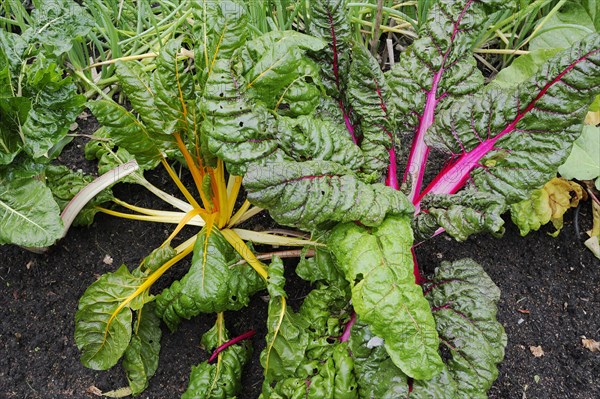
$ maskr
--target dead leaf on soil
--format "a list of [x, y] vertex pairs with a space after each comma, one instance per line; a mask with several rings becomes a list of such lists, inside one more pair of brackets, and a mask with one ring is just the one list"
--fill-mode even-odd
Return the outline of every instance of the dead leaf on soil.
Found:
[[584, 347], [592, 352], [600, 352], [600, 342], [596, 341], [592, 339], [588, 339], [584, 336], [582, 336], [582, 344]]
[[542, 357], [544, 354], [544, 352], [541, 346], [530, 346], [530, 348], [529, 348], [534, 357]]
[[98, 388], [95, 386], [91, 386], [86, 389], [86, 393], [92, 394], [98, 396], [102, 396], [102, 391]]

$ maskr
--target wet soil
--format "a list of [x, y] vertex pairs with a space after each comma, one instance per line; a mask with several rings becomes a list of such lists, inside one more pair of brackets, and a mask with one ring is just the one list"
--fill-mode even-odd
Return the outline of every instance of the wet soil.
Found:
[[[471, 257], [480, 262], [502, 291], [498, 317], [508, 333], [506, 357], [500, 368], [500, 376], [488, 394], [492, 399], [551, 398], [588, 399], [600, 398], [600, 352], [593, 353], [582, 346], [582, 336], [600, 341], [600, 263], [581, 243], [574, 231], [573, 220], [568, 216], [563, 230], [557, 238], [552, 238], [543, 231], [520, 237], [516, 228], [507, 220], [507, 232], [502, 239], [481, 235], [460, 244], [441, 235], [417, 248], [421, 267], [430, 271], [442, 261]], [[168, 236], [171, 226], [123, 220], [100, 214], [90, 228], [71, 228], [68, 236], [43, 255], [33, 254], [14, 246], [0, 246], [0, 398], [32, 399], [37, 398], [93, 398], [89, 387], [97, 387], [104, 391], [126, 386], [127, 382], [119, 366], [107, 371], [95, 371], [84, 368], [79, 361], [79, 354], [73, 339], [74, 321], [78, 300], [88, 286], [103, 273], [113, 271], [123, 263], [133, 268]], [[209, 357], [199, 346], [200, 337], [214, 322], [213, 316], [201, 316], [183, 324], [175, 334], [164, 330], [159, 369], [141, 398], [156, 399], [179, 397], [186, 387], [191, 366]], [[253, 339], [254, 355], [243, 374], [244, 391], [240, 399], [258, 398], [263, 377], [257, 357], [264, 345], [267, 302], [258, 294], [246, 310], [226, 313], [226, 324], [234, 336], [252, 328], [258, 332]], [[62, 155], [63, 164], [89, 171], [94, 170], [93, 164], [82, 159], [82, 139], [77, 139]], [[114, 192], [131, 203], [160, 206], [147, 192], [137, 186], [121, 185]], [[300, 302], [310, 288], [289, 269], [287, 288], [292, 304]], [[183, 262], [167, 273], [158, 283], [157, 290], [183, 275], [188, 264]], [[588, 203], [580, 211], [582, 230], [592, 221]], [[149, 176], [158, 185], [169, 187], [163, 175], [156, 173]], [[545, 355], [536, 358], [530, 350], [530, 346], [541, 346]]]

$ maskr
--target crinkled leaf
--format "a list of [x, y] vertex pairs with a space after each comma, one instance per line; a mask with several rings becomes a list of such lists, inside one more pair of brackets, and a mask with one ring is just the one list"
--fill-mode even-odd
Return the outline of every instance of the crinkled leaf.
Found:
[[567, 179], [592, 180], [597, 179], [597, 187], [600, 174], [600, 127], [592, 126], [585, 125], [583, 129], [581, 136], [575, 141], [570, 154], [565, 162], [557, 169], [561, 176]]
[[[317, 38], [293, 31], [271, 31], [247, 43], [236, 52], [233, 67], [237, 74], [243, 76], [245, 85], [244, 90], [250, 90], [252, 96], [261, 101], [270, 109], [277, 108], [283, 95], [298, 79], [306, 79], [302, 72], [316, 69], [312, 60], [304, 56], [306, 51], [319, 51], [325, 46], [325, 42]], [[305, 100], [317, 105], [320, 92], [308, 91], [306, 95], [311, 95], [315, 98]], [[314, 75], [309, 79], [316, 79]], [[301, 86], [295, 86], [297, 90]]]
[[[457, 390], [453, 397], [487, 398], [486, 392], [498, 376], [497, 364], [502, 361], [507, 340], [503, 327], [496, 319], [497, 306], [500, 296], [500, 291], [479, 265], [469, 258], [451, 263], [445, 262], [437, 269], [426, 292], [426, 297], [430, 302], [442, 344], [448, 348], [452, 356], [446, 363], [451, 378], [456, 382]], [[427, 390], [427, 382], [419, 382], [414, 390], [418, 392], [421, 384]]]
[[308, 33], [325, 41], [328, 45], [326, 49], [313, 55], [319, 64], [323, 73], [328, 78], [324, 81], [329, 95], [335, 98], [342, 98], [350, 66], [350, 55], [352, 44], [352, 30], [348, 18], [347, 0], [315, 0], [309, 9], [310, 19], [306, 21]]
[[332, 286], [323, 286], [310, 292], [297, 313], [293, 312], [285, 303], [285, 299], [281, 294], [283, 270], [281, 262], [277, 258], [270, 266], [269, 274], [277, 276], [278, 286], [269, 285], [270, 295], [267, 346], [261, 355], [261, 362], [265, 368], [265, 378], [261, 398], [357, 398], [356, 380], [354, 374], [354, 363], [349, 353], [347, 344], [330, 338], [341, 335], [344, 320], [349, 316], [347, 312], [348, 296], [345, 290]]
[[409, 396], [420, 399], [487, 398], [486, 392], [498, 375], [496, 365], [503, 359], [506, 336], [502, 327], [496, 320], [497, 303], [500, 293], [498, 289], [478, 264], [471, 260], [467, 259], [451, 263], [445, 262], [436, 271], [426, 290], [425, 297], [429, 300], [436, 323], [442, 346], [448, 349], [449, 355], [444, 364], [442, 371], [430, 380], [413, 380], [410, 395], [408, 377], [394, 365], [378, 339], [360, 319], [353, 327], [350, 342], [350, 348], [354, 356], [360, 397], [389, 399]]
[[56, 154], [56, 151], [51, 151], [52, 147], [56, 145], [66, 137], [70, 126], [82, 110], [85, 100], [84, 96], [77, 94], [77, 88], [70, 77], [63, 78], [62, 70], [54, 63], [49, 62], [42, 58], [37, 58], [27, 72], [23, 89], [23, 96], [30, 99], [31, 105], [26, 119], [21, 121], [21, 133], [24, 137], [24, 149], [32, 158], [49, 157], [50, 153]]
[[274, 258], [269, 267], [269, 282], [267, 286], [270, 296], [267, 323], [268, 332], [266, 338], [267, 344], [260, 357], [261, 364], [264, 369], [264, 374], [267, 381], [281, 379], [288, 375], [293, 375], [303, 360], [305, 351], [309, 343], [308, 327], [309, 323], [303, 316], [296, 313], [287, 306], [285, 295], [283, 288], [285, 281], [283, 277], [283, 264], [280, 259]]
[[451, 236], [460, 241], [466, 240], [470, 235], [482, 232], [488, 232], [500, 236], [504, 231], [504, 221], [501, 216], [506, 209], [504, 198], [499, 195], [471, 190], [465, 190], [453, 195], [432, 195], [424, 198], [421, 205], [428, 212], [418, 214], [415, 219], [416, 230], [423, 239], [431, 237], [439, 227], [443, 228]]
[[105, 370], [115, 365], [124, 353], [130, 343], [132, 331], [132, 318], [131, 303], [119, 309], [124, 300], [134, 293], [144, 280], [134, 276], [128, 271], [127, 266], [123, 265], [116, 272], [105, 274], [87, 288], [79, 302], [78, 310], [75, 316], [75, 341], [81, 353], [81, 362], [87, 367], [97, 370]]
[[157, 248], [150, 253], [143, 261], [144, 269], [151, 271], [155, 271], [165, 263], [177, 255], [177, 251], [170, 245], [164, 245]]
[[318, 281], [325, 282], [337, 287], [344, 287], [346, 284], [345, 277], [338, 268], [332, 255], [328, 250], [321, 248], [314, 248], [314, 257], [306, 257], [305, 255], [308, 248], [305, 248], [296, 268], [296, 273], [303, 279], [314, 283]]
[[188, 71], [188, 64], [185, 58], [179, 55], [182, 44], [183, 37], [171, 40], [162, 48], [156, 60], [157, 67], [151, 78], [150, 89], [154, 94], [154, 101], [159, 112], [162, 116], [164, 122], [163, 126], [165, 130], [161, 133], [168, 134], [178, 132], [184, 137], [188, 134], [194, 137], [197, 133], [197, 123], [199, 116], [196, 111], [193, 74]]
[[355, 45], [352, 51], [352, 61], [349, 72], [347, 96], [348, 101], [352, 106], [356, 136], [360, 138], [360, 145], [364, 155], [365, 162], [362, 168], [362, 173], [366, 182], [378, 182], [381, 178], [382, 174], [389, 164], [389, 150], [392, 145], [393, 126], [390, 113], [388, 110], [389, 92], [385, 78], [375, 58], [362, 45]]
[[25, 40], [32, 44], [44, 47], [48, 47], [57, 58], [71, 50], [74, 41], [86, 37], [91, 30], [95, 26], [95, 22], [85, 9], [75, 2], [70, 0], [36, 0], [34, 3], [36, 8], [32, 11], [32, 24], [24, 33]]
[[0, 244], [7, 243], [30, 247], [47, 247], [63, 236], [63, 224], [60, 218], [60, 210], [52, 195], [50, 189], [34, 177], [11, 176], [4, 171], [0, 169]]
[[529, 199], [511, 205], [510, 208], [512, 221], [519, 227], [521, 235], [525, 237], [531, 230], [536, 231], [543, 225], [551, 221], [557, 231], [551, 235], [556, 236], [562, 228], [563, 224], [563, 216], [566, 211], [572, 207], [577, 207], [580, 201], [585, 195], [582, 187], [577, 183], [560, 178], [555, 178], [544, 185], [543, 189], [535, 190]]
[[136, 324], [136, 331], [131, 340], [124, 354], [123, 367], [126, 373], [133, 395], [139, 395], [148, 385], [149, 379], [154, 375], [158, 367], [161, 334], [160, 319], [154, 314], [154, 303], [149, 303], [143, 309], [137, 311], [138, 324]]
[[477, 190], [495, 193], [504, 196], [509, 204], [528, 198], [530, 193], [554, 177], [557, 169], [566, 159], [574, 141], [581, 132], [583, 119], [600, 85], [600, 35], [594, 34], [553, 58], [538, 74], [509, 91], [491, 89], [467, 99], [455, 102], [452, 107], [439, 115], [427, 138], [429, 144], [456, 155], [452, 162], [428, 187], [424, 193], [442, 194], [455, 192], [470, 178]]
[[335, 162], [357, 172], [363, 165], [365, 159], [359, 147], [354, 144], [344, 127], [327, 118], [318, 119], [308, 116], [300, 116], [296, 118], [280, 117], [278, 123], [276, 136], [278, 145], [288, 155], [297, 161], [310, 160], [325, 160]]
[[127, 96], [133, 108], [140, 116], [147, 128], [149, 134], [165, 140], [173, 141], [173, 138], [165, 134], [167, 120], [163, 119], [163, 116], [156, 105], [155, 99], [156, 95], [150, 87], [150, 77], [142, 69], [140, 63], [118, 61], [116, 64], [116, 72], [123, 91]]
[[248, 35], [249, 31], [247, 24], [246, 10], [243, 2], [234, 0], [218, 1], [219, 2], [202, 0], [192, 3], [195, 22], [194, 27], [194, 34], [197, 39], [195, 62], [196, 74], [200, 87], [203, 88], [208, 78], [213, 71], [214, 64], [217, 59], [230, 59], [234, 51], [244, 43]]
[[[80, 171], [72, 171], [68, 168], [64, 166], [59, 166], [49, 165], [45, 170], [46, 183], [52, 192], [54, 198], [62, 211], [71, 200], [85, 187], [95, 179], [91, 176], [87, 175]], [[110, 189], [106, 189], [94, 197], [80, 212], [72, 223], [77, 226], [89, 226], [93, 221], [94, 216], [98, 211], [94, 208], [101, 204], [112, 200], [113, 196]]]
[[[21, 71], [21, 66], [27, 53], [28, 45], [26, 41], [19, 34], [8, 32], [4, 30], [0, 30], [0, 69], [2, 69], [6, 66], [8, 66], [9, 77], [9, 81], [16, 81]], [[4, 90], [10, 89], [10, 86], [5, 86], [0, 89], [3, 96], [7, 94]]]
[[26, 120], [31, 107], [31, 103], [30, 99], [22, 97], [0, 97], [0, 118], [2, 122], [0, 125], [0, 165], [9, 165], [22, 150], [23, 142], [23, 134], [21, 127], [22, 122]]
[[393, 399], [407, 397], [409, 392], [408, 382], [408, 378], [394, 363], [389, 356], [380, 339], [375, 336], [365, 323], [357, 321], [352, 328], [349, 344], [355, 361], [355, 368], [357, 376], [359, 397], [364, 398]]
[[262, 167], [258, 166], [251, 167], [244, 178], [244, 185], [248, 193], [248, 200], [258, 206], [268, 209], [272, 217], [279, 223], [309, 229], [313, 229], [323, 223], [334, 221], [359, 221], [368, 226], [379, 225], [388, 214], [400, 215], [412, 213], [412, 207], [402, 193], [380, 184], [366, 185], [347, 168], [334, 162], [322, 161], [308, 161], [306, 162], [274, 162]]
[[227, 163], [228, 169], [232, 174], [243, 175], [246, 171], [249, 162], [262, 162], [270, 158], [279, 158], [277, 142], [272, 139], [272, 131], [275, 121], [262, 103], [252, 103], [240, 89], [241, 83], [231, 70], [229, 60], [218, 59], [214, 65], [212, 74], [208, 78], [201, 109], [206, 116], [203, 126], [203, 132], [207, 134], [209, 150]]
[[210, 234], [204, 228], [198, 235], [194, 249], [191, 268], [181, 280], [176, 281], [156, 298], [157, 308], [157, 313], [165, 322], [171, 330], [175, 330], [180, 322], [181, 318], [188, 319], [201, 313], [222, 312], [226, 310], [238, 310], [247, 305], [252, 294], [265, 287], [263, 282], [257, 273], [247, 264], [236, 265], [240, 258], [234, 249], [215, 227]]
[[[454, 100], [475, 92], [483, 86], [483, 76], [478, 70], [475, 60], [470, 54], [475, 41], [480, 33], [484, 31], [487, 18], [483, 2], [467, 0], [442, 0], [432, 5], [425, 22], [419, 32], [419, 38], [405, 51], [401, 55], [399, 60], [386, 76], [400, 117], [398, 126], [402, 129], [399, 133], [414, 138], [405, 173], [404, 180], [411, 185], [410, 199], [414, 200], [421, 190], [420, 181], [423, 175], [428, 154], [428, 150], [423, 141], [425, 134], [435, 119], [440, 109], [446, 108]], [[492, 5], [502, 5], [503, 2], [493, 1]]]
[[162, 151], [173, 142], [172, 136], [161, 134], [162, 135], [151, 134], [146, 127], [131, 113], [123, 107], [112, 101], [104, 100], [100, 100], [87, 103], [89, 108], [107, 131], [110, 138], [120, 147], [126, 149], [128, 153], [134, 156], [141, 168], [146, 169], [152, 169], [159, 163], [162, 156]]
[[[224, 399], [235, 398], [242, 390], [241, 378], [243, 366], [249, 361], [252, 352], [251, 347], [246, 343], [249, 341], [244, 341], [240, 344], [230, 346], [224, 350], [213, 364], [205, 362], [193, 367], [190, 375], [188, 387], [181, 397], [183, 399], [195, 399], [199, 398], [208, 399]], [[206, 350], [211, 350], [222, 344], [227, 340], [228, 334], [227, 330], [222, 327], [224, 331], [220, 331], [217, 324], [202, 336], [202, 343]]]
[[[315, 69], [304, 54], [307, 49], [319, 50], [323, 45], [322, 41], [299, 33], [287, 32], [272, 32], [250, 42], [236, 52], [233, 59], [216, 58], [212, 66], [212, 74], [208, 76], [201, 109], [206, 118], [202, 131], [208, 136], [208, 144], [210, 151], [226, 161], [230, 172], [240, 175], [245, 173], [249, 162], [264, 162], [285, 157], [278, 149], [278, 141], [273, 139], [277, 129], [277, 122], [268, 110], [282, 106], [283, 98], [289, 95], [301, 100], [303, 104], [293, 112], [309, 113], [311, 103], [313, 110], [322, 94], [306, 81], [306, 72]], [[306, 137], [309, 139], [323, 135], [322, 129]], [[284, 138], [290, 127], [289, 123], [281, 127]], [[307, 84], [298, 84], [301, 79]], [[306, 88], [306, 93], [302, 93], [302, 87]], [[313, 80], [318, 78], [311, 74]]]
[[377, 227], [370, 229], [351, 223], [341, 224], [334, 228], [328, 241], [328, 245], [332, 251], [352, 288], [352, 298], [354, 309], [363, 321], [368, 323], [373, 332], [384, 339], [386, 349], [395, 364], [411, 377], [417, 379], [430, 379], [442, 370], [443, 364], [438, 352], [439, 341], [431, 311], [419, 285], [415, 283], [411, 250], [413, 238], [409, 217], [388, 217]]

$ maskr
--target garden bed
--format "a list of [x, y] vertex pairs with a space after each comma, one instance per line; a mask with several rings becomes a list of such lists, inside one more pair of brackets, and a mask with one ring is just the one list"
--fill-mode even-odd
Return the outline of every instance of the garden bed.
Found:
[[[533, 398], [591, 399], [600, 397], [600, 353], [594, 353], [582, 347], [581, 336], [600, 340], [600, 264], [576, 237], [571, 213], [566, 219], [563, 231], [554, 240], [543, 231], [520, 237], [517, 228], [508, 221], [506, 234], [499, 240], [488, 235], [471, 238], [465, 243], [458, 243], [442, 235], [433, 239], [417, 253], [421, 267], [429, 271], [442, 261], [472, 257], [482, 265], [502, 291], [498, 318], [509, 334], [505, 360], [500, 365], [500, 376], [489, 392], [489, 397], [494, 399]], [[161, 244], [170, 232], [169, 226], [124, 220], [99, 214], [91, 228], [72, 228], [67, 236], [46, 254], [37, 255], [13, 246], [0, 246], [0, 303], [1, 315], [0, 342], [3, 352], [0, 358], [0, 398], [92, 398], [93, 386], [105, 391], [126, 386], [127, 381], [119, 366], [102, 373], [81, 366], [73, 337], [75, 313], [78, 301], [86, 288], [103, 273], [116, 270], [121, 263], [134, 267], [154, 248]], [[209, 355], [198, 347], [201, 335], [214, 324], [214, 316], [209, 314], [184, 323], [176, 333], [163, 332], [160, 366], [149, 387], [140, 397], [152, 399], [179, 397], [186, 388], [191, 366], [204, 361]], [[262, 372], [258, 357], [265, 344], [267, 303], [263, 297], [264, 293], [255, 296], [249, 308], [225, 314], [227, 325], [234, 336], [252, 328], [258, 332], [253, 339], [254, 355], [244, 371], [242, 399], [257, 398], [261, 390]], [[83, 139], [78, 139], [62, 154], [61, 161], [70, 167], [93, 171], [93, 165], [82, 158]], [[299, 304], [311, 288], [288, 268], [286, 289], [293, 307]], [[134, 203], [152, 205], [153, 198], [138, 186], [118, 185], [116, 195]], [[189, 259], [168, 272], [152, 291], [157, 292], [175, 278], [181, 277], [189, 264]], [[579, 212], [582, 229], [592, 222], [587, 202]], [[169, 178], [158, 173], [148, 176], [151, 180], [164, 186]], [[529, 346], [542, 346], [544, 356], [534, 357]], [[269, 218], [264, 216], [254, 223], [269, 225]]]

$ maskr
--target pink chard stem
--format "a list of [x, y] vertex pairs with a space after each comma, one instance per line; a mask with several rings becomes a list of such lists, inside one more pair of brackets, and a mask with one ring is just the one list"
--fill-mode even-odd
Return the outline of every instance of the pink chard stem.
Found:
[[249, 330], [241, 335], [230, 340], [221, 345], [216, 349], [208, 360], [208, 364], [212, 362], [218, 357], [219, 353], [223, 351], [230, 346], [234, 345], [242, 341], [250, 338], [256, 334], [256, 330]]
[[349, 340], [351, 333], [351, 329], [354, 324], [355, 324], [356, 320], [356, 314], [357, 313], [353, 312], [350, 319], [346, 324], [343, 332], [339, 339], [340, 342], [346, 342]]

